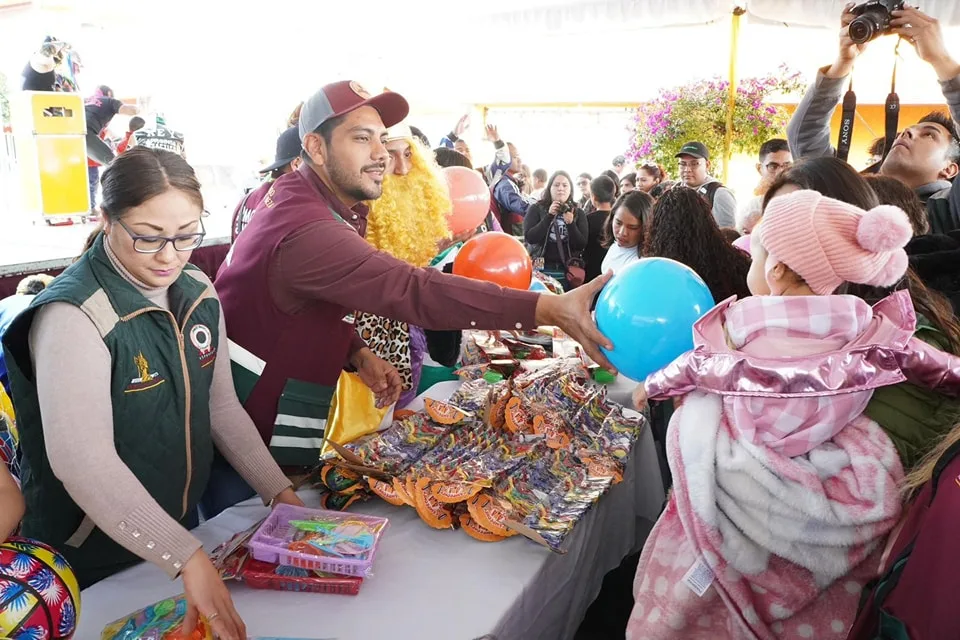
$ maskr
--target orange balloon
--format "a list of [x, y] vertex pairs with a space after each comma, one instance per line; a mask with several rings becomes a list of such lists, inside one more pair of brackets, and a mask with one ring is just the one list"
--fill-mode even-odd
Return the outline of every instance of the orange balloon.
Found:
[[448, 225], [453, 236], [478, 227], [483, 221], [490, 209], [490, 191], [483, 179], [478, 172], [464, 167], [454, 166], [443, 169], [453, 207], [452, 211], [448, 216]]
[[476, 236], [467, 241], [460, 250], [454, 261], [453, 270], [454, 274], [474, 279], [492, 282], [508, 288], [527, 290], [530, 286], [533, 269], [531, 258], [523, 245], [513, 236], [498, 232], [488, 232]]

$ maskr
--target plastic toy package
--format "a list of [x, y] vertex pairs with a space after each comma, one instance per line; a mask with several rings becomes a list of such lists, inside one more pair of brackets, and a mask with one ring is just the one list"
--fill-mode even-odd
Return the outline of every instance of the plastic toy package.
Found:
[[282, 504], [276, 506], [249, 542], [250, 553], [255, 560], [315, 571], [351, 576], [368, 577], [372, 575], [372, 565], [381, 536], [388, 526], [387, 519], [359, 514], [349, 514]]
[[363, 582], [363, 578], [342, 576], [295, 567], [267, 563], [248, 558], [242, 566], [238, 579], [252, 588], [354, 596], [358, 594]]
[[[214, 635], [203, 619], [199, 621], [197, 627], [192, 634], [187, 635], [182, 632], [182, 626], [186, 615], [187, 605], [185, 597], [181, 595], [154, 603], [106, 626], [101, 633], [101, 640], [214, 640]], [[251, 636], [246, 640], [325, 640], [322, 638], [299, 638], [264, 636]]]
[[182, 626], [186, 615], [187, 605], [185, 597], [181, 595], [154, 603], [106, 626], [101, 635], [101, 640], [213, 640], [213, 634], [202, 619], [198, 623], [197, 627], [191, 635], [182, 634]]

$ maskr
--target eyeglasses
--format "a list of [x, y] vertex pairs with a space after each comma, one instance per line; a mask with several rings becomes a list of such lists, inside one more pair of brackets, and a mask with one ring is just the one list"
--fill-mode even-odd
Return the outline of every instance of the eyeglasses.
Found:
[[792, 167], [793, 162], [778, 163], [774, 162], [770, 162], [765, 165], [766, 171], [773, 173], [788, 169]]
[[701, 160], [689, 161], [685, 161], [681, 160], [679, 163], [680, 168], [696, 168], [700, 166], [702, 161]]
[[153, 254], [158, 253], [164, 249], [168, 243], [172, 243], [175, 250], [181, 252], [191, 251], [199, 247], [202, 243], [206, 233], [202, 220], [200, 221], [201, 232], [197, 233], [179, 235], [171, 237], [150, 235], [143, 235], [135, 233], [121, 220], [116, 220], [120, 225], [132, 238], [135, 251], [142, 254]]

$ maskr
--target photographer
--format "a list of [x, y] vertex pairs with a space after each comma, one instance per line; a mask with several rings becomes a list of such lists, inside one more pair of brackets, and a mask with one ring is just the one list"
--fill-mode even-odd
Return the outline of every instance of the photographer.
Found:
[[[922, 118], [920, 122], [904, 129], [879, 168], [879, 173], [897, 179], [913, 189], [926, 205], [933, 232], [944, 232], [960, 227], [960, 215], [954, 206], [948, 205], [951, 181], [958, 173], [960, 158], [960, 143], [954, 122], [960, 115], [960, 65], [947, 52], [938, 21], [912, 7], [891, 11], [889, 33], [901, 36], [916, 49], [918, 56], [932, 66], [938, 75], [944, 97], [953, 117], [953, 121], [944, 114], [936, 112]], [[857, 44], [850, 38], [849, 25], [857, 17], [852, 3], [846, 6], [841, 17], [840, 45], [837, 59], [831, 66], [822, 68], [793, 115], [787, 129], [790, 147], [797, 158], [835, 155], [835, 151], [831, 144], [830, 119], [845, 90], [856, 60], [868, 44]]]
[[540, 200], [529, 206], [523, 222], [524, 238], [530, 247], [536, 268], [560, 281], [566, 290], [570, 288], [566, 278], [567, 265], [571, 258], [578, 258], [587, 243], [589, 232], [587, 215], [577, 205], [573, 195], [573, 181], [566, 171], [558, 171], [551, 176]]
[[56, 68], [61, 63], [69, 45], [51, 36], [47, 36], [41, 48], [33, 54], [22, 72], [21, 89], [25, 91], [43, 91], [52, 92], [56, 90]]

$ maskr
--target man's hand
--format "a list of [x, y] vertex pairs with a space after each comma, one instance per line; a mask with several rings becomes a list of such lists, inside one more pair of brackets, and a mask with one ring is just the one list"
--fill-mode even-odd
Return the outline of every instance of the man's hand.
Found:
[[375, 355], [368, 347], [357, 350], [350, 362], [356, 370], [359, 377], [375, 395], [377, 408], [384, 408], [396, 403], [402, 391], [402, 382], [399, 374], [393, 366]]
[[491, 124], [487, 124], [485, 128], [485, 135], [484, 139], [490, 142], [497, 142], [501, 140], [496, 126]]
[[841, 18], [841, 29], [839, 39], [839, 50], [837, 59], [829, 69], [825, 72], [825, 76], [831, 78], [842, 78], [848, 76], [852, 71], [855, 60], [866, 49], [866, 44], [855, 44], [849, 35], [849, 25], [856, 16], [853, 12], [856, 3], [850, 2], [844, 8]]
[[590, 308], [594, 298], [613, 275], [613, 271], [563, 295], [541, 295], [538, 300], [536, 310], [536, 320], [539, 325], [549, 325], [559, 327], [569, 336], [580, 344], [591, 358], [601, 366], [613, 374], [617, 373], [615, 368], [600, 351], [600, 346], [611, 351], [614, 347], [606, 337], [602, 335], [596, 326], [591, 315]]
[[454, 133], [458, 138], [463, 136], [463, 135], [469, 127], [470, 118], [470, 114], [466, 114], [460, 118], [457, 124], [454, 129]]
[[898, 34], [913, 45], [919, 57], [934, 67], [941, 81], [949, 80], [960, 74], [960, 65], [950, 55], [945, 46], [942, 31], [938, 20], [927, 15], [912, 7], [908, 7], [903, 10], [892, 12], [893, 19], [891, 21], [892, 32]]

